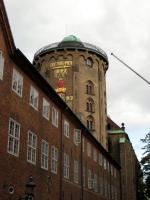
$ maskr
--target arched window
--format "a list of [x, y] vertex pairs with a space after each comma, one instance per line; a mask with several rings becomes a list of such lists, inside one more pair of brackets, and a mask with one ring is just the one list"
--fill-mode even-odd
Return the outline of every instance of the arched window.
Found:
[[87, 58], [86, 61], [86, 66], [90, 67], [91, 69], [93, 66], [93, 60], [91, 58]]
[[94, 86], [93, 82], [89, 80], [89, 81], [86, 82], [86, 94], [90, 95], [94, 95]]
[[86, 107], [86, 111], [90, 112], [94, 112], [95, 110], [95, 105], [93, 99], [89, 98], [88, 100], [87, 98]]
[[88, 116], [87, 119], [87, 127], [90, 131], [94, 131], [95, 127], [94, 118], [92, 116]]

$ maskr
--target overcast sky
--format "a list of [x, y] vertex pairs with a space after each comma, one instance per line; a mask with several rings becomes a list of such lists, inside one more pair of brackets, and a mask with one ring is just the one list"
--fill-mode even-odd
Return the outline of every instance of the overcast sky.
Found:
[[150, 131], [150, 86], [114, 58], [109, 54], [112, 52], [150, 81], [150, 0], [91, 0], [21, 0], [4, 0], [12, 31], [16, 45], [28, 58], [32, 62], [34, 54], [39, 48], [51, 43], [60, 41], [67, 35], [73, 34], [80, 38], [84, 42], [88, 42], [96, 45], [103, 49], [107, 53], [109, 61], [109, 68], [107, 72], [107, 94], [108, 114], [119, 126], [123, 121], [126, 127], [126, 131], [129, 135], [138, 158], [140, 158], [142, 153], [141, 149], [142, 145], [139, 138], [144, 138], [145, 134]]

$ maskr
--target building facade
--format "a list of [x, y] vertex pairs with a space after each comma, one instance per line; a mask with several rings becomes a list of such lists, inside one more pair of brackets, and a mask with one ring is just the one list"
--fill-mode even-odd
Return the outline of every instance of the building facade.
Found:
[[23, 54], [20, 50], [16, 49], [10, 29], [3, 1], [0, 1], [0, 95], [1, 99], [0, 104], [0, 139], [1, 143], [0, 154], [0, 200], [18, 200], [25, 199], [29, 194], [27, 190], [29, 176], [33, 178], [35, 185], [34, 191], [32, 193], [34, 199], [39, 200], [57, 199], [62, 200], [114, 200], [120, 200], [120, 165], [114, 160], [100, 143], [95, 138], [87, 128], [72, 111], [68, 105], [64, 102], [48, 83], [39, 73]]
[[106, 127], [107, 121], [106, 88], [106, 84], [105, 75], [108, 68], [108, 61], [106, 53], [101, 49], [91, 44], [83, 42], [78, 38], [72, 35], [64, 38], [61, 42], [48, 45], [36, 52], [33, 63], [36, 68], [55, 90], [79, 118], [83, 122], [98, 141], [107, 149], [107, 134]]
[[131, 142], [126, 132], [125, 133], [125, 128], [123, 122], [121, 128], [113, 121], [109, 118], [108, 119], [108, 125], [109, 145], [109, 152], [114, 159], [121, 165], [121, 199], [124, 200], [128, 199], [129, 200], [135, 200], [139, 197], [137, 196], [138, 192], [138, 188], [137, 187], [138, 183], [138, 179], [139, 163], [135, 153]]

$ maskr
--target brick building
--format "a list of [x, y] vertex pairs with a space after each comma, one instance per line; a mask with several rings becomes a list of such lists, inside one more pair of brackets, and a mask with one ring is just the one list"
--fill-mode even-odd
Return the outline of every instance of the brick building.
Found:
[[125, 128], [123, 122], [121, 128], [113, 121], [108, 117], [108, 125], [109, 147], [109, 151], [112, 157], [120, 164], [121, 168], [121, 199], [124, 200], [136, 200], [137, 198], [137, 188], [138, 180], [139, 163], [135, 153], [131, 142], [126, 132], [125, 133]]
[[2, 0], [0, 2], [0, 95], [1, 99], [0, 104], [0, 138], [1, 144], [0, 153], [1, 157], [0, 168], [0, 200], [17, 200], [25, 199], [26, 185], [29, 177], [32, 177], [36, 186], [34, 190], [34, 199], [39, 200], [58, 199], [63, 200], [78, 200], [83, 199], [98, 200], [120, 200], [120, 166], [110, 155], [89, 131], [86, 127], [72, 111], [68, 105], [62, 100], [49, 84], [39, 73], [28, 60], [19, 49], [16, 49], [11, 32], [4, 5]]
[[86, 126], [99, 142], [107, 149], [107, 134], [106, 127], [107, 121], [106, 88], [106, 84], [105, 75], [108, 68], [108, 59], [106, 54], [103, 50], [98, 47], [88, 43], [83, 42], [75, 36], [71, 35], [66, 37], [60, 42], [54, 43], [46, 46], [37, 51], [35, 54], [33, 63], [36, 68], [57, 92], [63, 99], [67, 104]]

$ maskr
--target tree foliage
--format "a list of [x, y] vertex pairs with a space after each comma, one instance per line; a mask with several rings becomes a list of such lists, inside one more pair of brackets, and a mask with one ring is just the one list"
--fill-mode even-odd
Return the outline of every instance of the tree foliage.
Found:
[[145, 195], [147, 196], [147, 199], [150, 198], [150, 132], [147, 134], [146, 135], [144, 139], [142, 139], [140, 140], [144, 143], [144, 147], [141, 149], [145, 149], [144, 150], [143, 156], [141, 160], [142, 170], [143, 168], [144, 183], [145, 187], [144, 188]]

